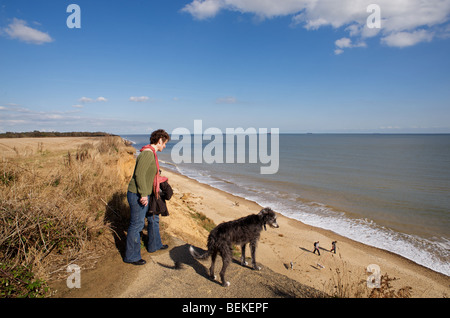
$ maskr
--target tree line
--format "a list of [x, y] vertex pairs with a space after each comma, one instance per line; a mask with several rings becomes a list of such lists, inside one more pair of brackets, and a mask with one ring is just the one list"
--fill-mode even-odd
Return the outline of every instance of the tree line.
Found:
[[103, 132], [41, 132], [36, 130], [31, 132], [12, 132], [0, 133], [0, 138], [19, 138], [40, 137], [94, 137], [111, 136], [115, 135]]

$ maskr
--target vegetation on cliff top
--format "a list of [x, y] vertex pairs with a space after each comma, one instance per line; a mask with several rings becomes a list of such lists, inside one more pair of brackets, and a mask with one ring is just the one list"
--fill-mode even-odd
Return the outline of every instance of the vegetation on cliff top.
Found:
[[113, 212], [117, 214], [122, 212], [115, 205], [120, 204], [113, 199], [119, 193], [124, 192], [124, 176], [118, 172], [118, 162], [124, 151], [130, 153], [120, 137], [107, 137], [93, 143], [87, 143], [64, 154], [45, 151], [39, 151], [31, 155], [20, 155], [11, 159], [4, 159], [0, 164], [0, 297], [36, 297], [48, 295], [46, 281], [57, 277], [62, 274], [66, 275], [67, 265], [73, 263], [85, 268], [91, 268], [111, 243], [110, 236], [104, 234], [110, 232]]
[[12, 132], [0, 133], [0, 138], [20, 138], [41, 137], [94, 137], [111, 136], [115, 136], [115, 135], [103, 132], [42, 132], [35, 130], [31, 132]]

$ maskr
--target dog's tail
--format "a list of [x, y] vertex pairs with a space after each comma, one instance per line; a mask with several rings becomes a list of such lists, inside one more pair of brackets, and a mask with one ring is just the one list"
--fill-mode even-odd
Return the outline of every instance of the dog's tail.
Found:
[[205, 259], [209, 257], [210, 255], [209, 251], [203, 252], [205, 253], [200, 253], [196, 251], [192, 245], [191, 245], [189, 249], [190, 254], [196, 259]]

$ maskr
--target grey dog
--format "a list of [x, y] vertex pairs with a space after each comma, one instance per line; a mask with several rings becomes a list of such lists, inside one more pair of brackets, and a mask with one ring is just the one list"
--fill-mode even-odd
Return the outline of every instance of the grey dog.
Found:
[[223, 287], [230, 286], [229, 282], [225, 280], [225, 272], [232, 259], [232, 243], [241, 245], [241, 265], [247, 265], [245, 258], [245, 247], [248, 242], [250, 244], [252, 260], [252, 268], [255, 270], [260, 270], [256, 263], [255, 256], [255, 250], [263, 227], [266, 231], [266, 224], [274, 228], [278, 228], [279, 226], [276, 221], [276, 214], [271, 208], [264, 208], [257, 214], [252, 214], [232, 221], [221, 223], [212, 230], [209, 235], [207, 245], [208, 250], [203, 253], [198, 253], [191, 245], [190, 250], [191, 255], [197, 259], [205, 259], [211, 255], [210, 278], [216, 279], [214, 272], [215, 262], [218, 252], [222, 258], [223, 265], [220, 274]]

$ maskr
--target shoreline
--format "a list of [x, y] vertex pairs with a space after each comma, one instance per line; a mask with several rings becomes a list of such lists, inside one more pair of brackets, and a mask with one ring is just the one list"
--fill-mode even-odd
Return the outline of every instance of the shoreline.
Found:
[[[356, 285], [371, 275], [366, 269], [368, 265], [373, 264], [379, 265], [382, 275], [386, 274], [391, 278], [398, 278], [390, 284], [397, 289], [407, 286], [412, 287], [412, 297], [447, 297], [450, 293], [450, 277], [419, 264], [402, 256], [386, 250], [368, 245], [340, 235], [328, 230], [305, 224], [298, 220], [277, 213], [280, 229], [270, 229], [261, 233], [261, 238], [257, 252], [257, 261], [275, 271], [299, 282], [321, 290], [327, 289], [326, 285], [332, 285], [337, 280], [346, 280], [348, 285]], [[168, 177], [172, 186], [178, 189], [179, 193], [188, 193], [194, 199], [189, 203], [217, 224], [254, 213], [258, 213], [262, 207], [257, 203], [236, 195], [221, 190], [208, 185], [169, 169], [165, 169], [162, 174]], [[321, 256], [312, 253], [314, 241], [320, 241]], [[329, 252], [333, 240], [337, 240], [337, 253], [333, 254]], [[293, 269], [290, 268], [290, 262], [294, 263]], [[170, 225], [170, 217], [166, 221]], [[207, 246], [198, 246], [203, 249]]]
[[[350, 232], [335, 230], [339, 224], [350, 231], [354, 220], [349, 217], [345, 217], [341, 220], [337, 221], [331, 216], [332, 225], [328, 224], [327, 221], [322, 221], [324, 226], [309, 223], [304, 221], [300, 218], [293, 214], [283, 212], [282, 215], [286, 217], [300, 222], [305, 225], [311, 226], [318, 229], [324, 230], [337, 235], [371, 247], [377, 248], [402, 257], [412, 262], [431, 270], [444, 275], [450, 277], [447, 272], [447, 264], [438, 259], [437, 262], [427, 261], [423, 260], [433, 259], [434, 255], [425, 250], [419, 250], [422, 258], [416, 260], [416, 258], [401, 254], [408, 250], [415, 251], [415, 244], [409, 240], [414, 239], [415, 234], [398, 232], [378, 225], [378, 228], [373, 228], [368, 225], [357, 224], [357, 231]], [[245, 194], [240, 195], [236, 190], [234, 192], [198, 179], [194, 176], [184, 174], [176, 169], [176, 165], [169, 162], [162, 162], [169, 166], [168, 170], [186, 177], [202, 184], [208, 185], [212, 188], [255, 203], [262, 207], [265, 205], [249, 197]], [[358, 240], [358, 234], [365, 234], [364, 229], [371, 231], [379, 231], [378, 236], [382, 238], [382, 243], [373, 241], [372, 235], [369, 239], [363, 240]], [[314, 204], [322, 206], [326, 209], [330, 209], [333, 212], [340, 213], [342, 210], [327, 204], [323, 204], [316, 200], [311, 201], [306, 199], [307, 204]], [[396, 239], [404, 243], [400, 251], [398, 245], [392, 246], [394, 250], [390, 250], [384, 246], [389, 244], [390, 235], [395, 235], [394, 240]], [[277, 201], [275, 207], [271, 205], [272, 209], [278, 208], [282, 209]], [[442, 270], [439, 270], [439, 264], [443, 265]], [[225, 180], [221, 180], [226, 183], [232, 183]], [[418, 237], [419, 240], [425, 239]], [[424, 257], [428, 255], [430, 257]]]

